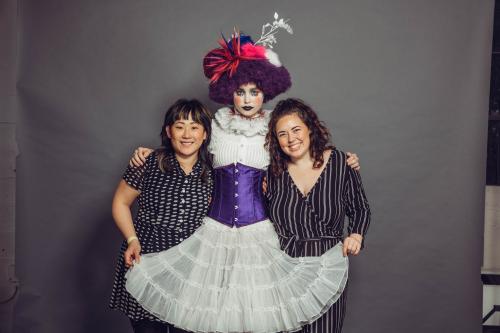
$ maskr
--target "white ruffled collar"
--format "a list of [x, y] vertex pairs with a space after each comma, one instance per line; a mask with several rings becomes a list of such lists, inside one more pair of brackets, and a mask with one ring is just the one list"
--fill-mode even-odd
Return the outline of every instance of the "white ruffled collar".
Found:
[[227, 132], [244, 135], [248, 137], [256, 135], [266, 135], [268, 131], [268, 124], [270, 119], [271, 111], [264, 110], [264, 114], [259, 117], [251, 119], [245, 118], [239, 115], [234, 113], [231, 109], [227, 107], [223, 107], [216, 112], [215, 116], [215, 120], [220, 127], [222, 129]]

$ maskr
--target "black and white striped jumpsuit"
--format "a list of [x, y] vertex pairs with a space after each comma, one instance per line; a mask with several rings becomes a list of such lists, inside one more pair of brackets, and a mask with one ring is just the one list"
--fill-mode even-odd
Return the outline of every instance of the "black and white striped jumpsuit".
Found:
[[[269, 171], [267, 193], [270, 218], [273, 222], [278, 235], [282, 249], [292, 257], [313, 256], [320, 256], [340, 241], [342, 241], [345, 215], [349, 220], [347, 230], [348, 234], [355, 233], [365, 235], [370, 222], [370, 209], [363, 188], [359, 172], [352, 169], [346, 164], [347, 155], [339, 150], [333, 149], [325, 167], [317, 181], [309, 193], [304, 197], [295, 184], [287, 171], [283, 172], [280, 176], [273, 176]], [[341, 333], [346, 307], [346, 290], [342, 296], [325, 314], [316, 321], [304, 327], [298, 332], [309, 333]]]

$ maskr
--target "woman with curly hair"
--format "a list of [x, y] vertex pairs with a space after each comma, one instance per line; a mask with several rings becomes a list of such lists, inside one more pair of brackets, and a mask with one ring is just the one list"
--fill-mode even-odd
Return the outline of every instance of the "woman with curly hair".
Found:
[[[301, 100], [291, 98], [279, 102], [271, 114], [266, 142], [271, 158], [266, 194], [269, 204], [269, 215], [277, 232], [281, 247], [290, 257], [320, 257], [341, 243], [344, 257], [350, 254], [357, 255], [362, 248], [364, 238], [370, 222], [370, 209], [363, 188], [359, 172], [346, 166], [347, 155], [334, 147], [330, 142], [330, 133], [311, 108]], [[345, 289], [339, 299], [323, 316], [313, 323], [303, 327], [301, 333], [341, 333], [345, 313], [346, 301]], [[349, 219], [347, 238], [343, 238], [344, 219], [346, 215]]]
[[343, 255], [340, 243], [321, 256], [295, 258], [280, 249], [279, 239], [269, 218], [262, 186], [269, 162], [269, 154], [264, 147], [271, 112], [263, 109], [263, 103], [286, 91], [291, 85], [290, 75], [273, 51], [253, 42], [251, 38], [236, 33], [230, 40], [219, 40], [220, 47], [208, 52], [203, 61], [204, 73], [210, 80], [210, 96], [214, 101], [231, 105], [217, 110], [212, 125], [212, 137], [208, 148], [213, 155], [213, 189], [209, 211], [202, 224], [193, 234], [178, 245], [162, 252], [143, 255], [127, 274], [126, 289], [143, 307], [158, 318], [186, 330], [197, 332], [276, 332], [297, 330], [321, 317], [339, 299], [346, 285], [348, 261]]

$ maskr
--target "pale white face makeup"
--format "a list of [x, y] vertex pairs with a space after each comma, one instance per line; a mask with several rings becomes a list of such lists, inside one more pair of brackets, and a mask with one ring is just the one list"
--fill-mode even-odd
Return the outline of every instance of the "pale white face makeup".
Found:
[[310, 137], [310, 130], [302, 120], [296, 113], [291, 113], [293, 114], [286, 115], [279, 119], [276, 125], [276, 133], [280, 147], [285, 154], [293, 161], [301, 160], [303, 158], [310, 158], [310, 146], [311, 142]]
[[176, 154], [184, 158], [189, 158], [198, 153], [203, 141], [207, 138], [207, 134], [204, 128], [201, 124], [193, 121], [191, 114], [188, 119], [180, 119], [170, 126], [166, 127], [167, 134], [171, 141], [172, 146]]
[[259, 115], [263, 105], [264, 95], [262, 91], [253, 83], [242, 84], [233, 94], [233, 98], [234, 108], [241, 116], [248, 118], [253, 118]]

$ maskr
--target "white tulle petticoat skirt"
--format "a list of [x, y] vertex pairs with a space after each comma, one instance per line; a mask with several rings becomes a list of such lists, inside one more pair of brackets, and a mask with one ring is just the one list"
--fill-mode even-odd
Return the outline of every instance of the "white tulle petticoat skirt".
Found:
[[277, 236], [269, 220], [238, 228], [231, 228], [207, 217], [202, 226], [190, 237], [178, 245], [166, 251], [141, 256], [141, 261], [126, 273], [126, 290], [147, 310], [162, 320], [188, 331], [225, 333], [234, 332], [276, 332], [297, 330], [320, 317], [333, 304], [337, 301], [344, 289], [348, 278], [348, 260], [342, 254], [341, 242], [319, 257], [292, 258], [280, 249]]

